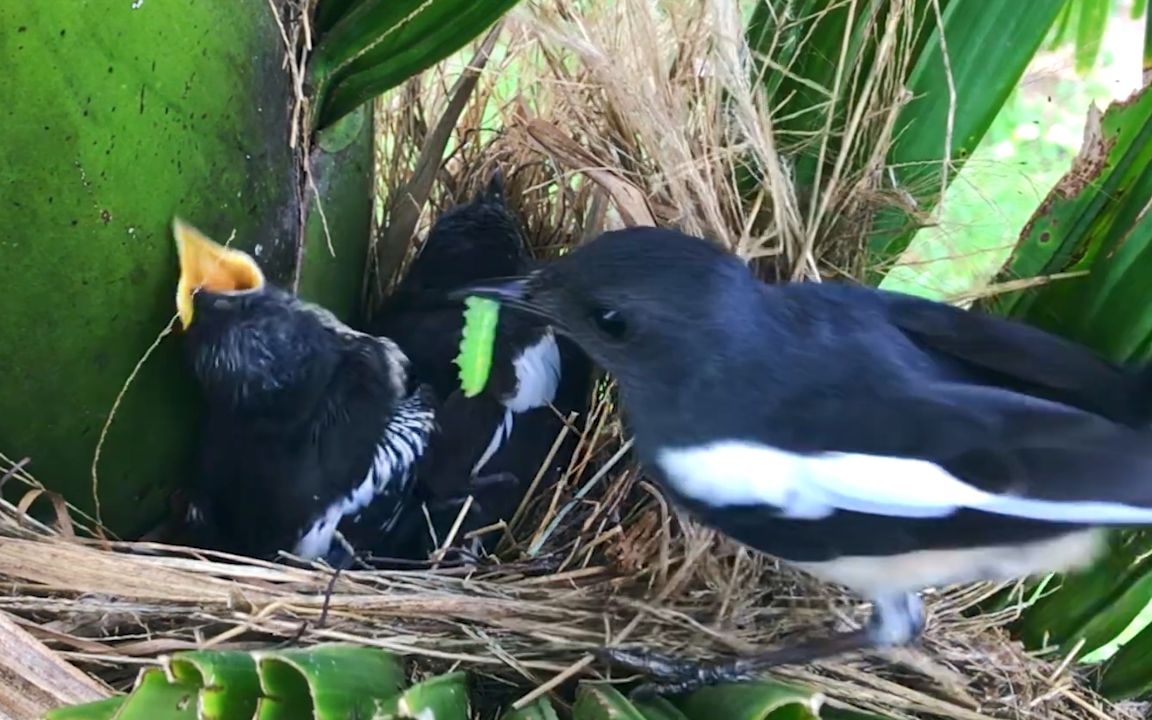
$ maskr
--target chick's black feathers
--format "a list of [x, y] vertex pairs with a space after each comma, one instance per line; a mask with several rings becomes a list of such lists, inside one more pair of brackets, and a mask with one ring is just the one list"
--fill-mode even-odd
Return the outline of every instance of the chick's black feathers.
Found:
[[336, 525], [344, 515], [370, 505], [394, 517], [411, 497], [411, 468], [433, 429], [432, 407], [426, 393], [407, 393], [406, 360], [392, 342], [352, 331], [324, 310], [269, 285], [257, 291], [233, 294], [196, 294], [196, 319], [187, 332], [186, 345], [205, 403], [196, 486], [192, 487], [190, 516], [200, 533], [200, 545], [258, 557], [270, 557], [278, 551], [297, 552], [309, 558], [328, 556]]
[[[507, 203], [502, 177], [498, 175], [469, 202], [450, 209], [438, 218], [403, 279], [375, 314], [369, 327], [374, 334], [392, 337], [411, 361], [412, 380], [430, 385], [439, 401], [438, 431], [419, 469], [418, 497], [428, 506], [440, 541], [469, 494], [475, 499], [463, 531], [509, 518], [530, 482], [534, 478], [562, 427], [561, 416], [584, 410], [591, 380], [591, 366], [585, 355], [570, 341], [556, 338], [552, 328], [540, 318], [503, 307], [498, 318], [491, 373], [484, 391], [470, 399], [460, 392], [456, 363], [463, 327], [463, 303], [448, 299], [451, 292], [475, 282], [527, 273], [532, 266], [521, 224]], [[415, 520], [413, 556], [424, 554], [432, 548], [426, 521], [421, 517]], [[557, 454], [549, 476], [554, 478], [574, 447], [569, 441]]]

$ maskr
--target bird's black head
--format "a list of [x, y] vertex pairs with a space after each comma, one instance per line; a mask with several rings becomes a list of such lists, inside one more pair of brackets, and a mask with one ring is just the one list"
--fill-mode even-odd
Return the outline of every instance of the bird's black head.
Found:
[[[181, 266], [176, 302], [194, 372], [209, 402], [259, 415], [281, 414], [287, 406], [308, 409], [319, 394], [341, 358], [340, 332], [352, 333], [325, 310], [304, 303], [288, 292], [267, 283], [256, 261], [245, 252], [220, 246], [189, 225], [176, 220], [174, 228]], [[402, 354], [388, 353], [397, 360], [389, 378], [397, 395], [402, 392], [406, 371]]]
[[737, 258], [711, 242], [671, 230], [655, 228], [634, 228], [608, 232], [524, 278], [471, 286], [458, 294], [494, 297], [505, 304], [543, 316], [625, 385], [632, 379], [654, 379], [662, 373], [680, 373], [699, 350], [722, 352], [730, 337], [726, 323], [738, 322], [750, 289], [756, 287], [748, 268]]
[[445, 292], [484, 278], [509, 276], [523, 271], [527, 256], [521, 225], [506, 203], [502, 176], [496, 172], [485, 189], [468, 203], [453, 207], [440, 216], [430, 230], [424, 245], [412, 264], [400, 288], [399, 292]]

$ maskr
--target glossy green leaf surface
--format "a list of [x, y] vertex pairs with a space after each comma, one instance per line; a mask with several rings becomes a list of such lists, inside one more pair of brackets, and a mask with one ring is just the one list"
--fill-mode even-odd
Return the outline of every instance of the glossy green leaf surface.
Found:
[[[295, 260], [294, 160], [287, 146], [290, 80], [281, 67], [284, 47], [268, 4], [207, 0], [190, 3], [71, 0], [67, 2], [0, 2], [0, 124], [5, 130], [0, 149], [0, 261], [6, 276], [0, 288], [0, 372], [0, 443], [8, 453], [31, 456], [30, 472], [89, 512], [93, 509], [90, 466], [101, 429], [116, 397], [136, 363], [174, 314], [176, 258], [169, 227], [174, 214], [182, 215], [222, 241], [235, 231], [234, 245], [254, 252], [274, 281], [289, 277]], [[182, 480], [188, 469], [196, 420], [194, 396], [176, 337], [169, 337], [145, 365], [124, 398], [105, 445], [99, 467], [101, 501], [106, 522], [118, 533], [130, 535], [150, 528], [166, 510], [168, 491]]]
[[44, 720], [112, 720], [126, 699], [123, 695], [93, 702], [77, 705], [66, 706], [54, 709], [45, 714]]
[[1120, 701], [1138, 698], [1146, 698], [1152, 694], [1152, 625], [1143, 630], [1121, 647], [1107, 663], [1099, 682], [1099, 691], [1111, 700]]
[[1120, 361], [1147, 358], [1149, 328], [1143, 300], [1146, 274], [1152, 260], [1152, 220], [1144, 210], [1152, 195], [1152, 92], [1147, 87], [1126, 101], [1112, 104], [1092, 125], [1096, 126], [1067, 176], [1054, 188], [1022, 232], [1020, 241], [1000, 276], [1001, 280], [1091, 270], [1086, 277], [1049, 283], [1041, 289], [1000, 297], [988, 306], [1078, 340]]
[[487, 0], [481, 3], [470, 0], [364, 0], [333, 27], [320, 41], [311, 57], [308, 70], [319, 110], [314, 119], [316, 127], [325, 127], [370, 99], [398, 85], [408, 78], [450, 55], [481, 34], [516, 4], [519, 0]]
[[573, 717], [579, 720], [646, 720], [644, 715], [619, 691], [609, 685], [599, 684], [584, 684], [578, 689], [575, 703], [573, 707]]
[[302, 297], [322, 305], [342, 320], [355, 323], [359, 318], [363, 280], [370, 245], [373, 195], [373, 147], [375, 126], [370, 104], [360, 107], [317, 135], [311, 158], [314, 192], [309, 188], [298, 292]]
[[[917, 56], [907, 84], [913, 98], [902, 110], [896, 125], [896, 140], [889, 155], [889, 165], [894, 168], [896, 183], [915, 198], [921, 211], [931, 210], [939, 200], [947, 168], [947, 181], [951, 181], [982, 139], [1044, 39], [1066, 0], [1036, 0], [1025, 4], [1010, 0], [950, 0], [943, 8], [938, 22], [934, 12], [925, 16], [929, 35]], [[876, 218], [879, 231], [869, 242], [877, 267], [898, 256], [908, 245], [917, 229], [893, 209]]]
[[677, 704], [690, 720], [705, 720], [709, 718], [724, 718], [728, 720], [818, 720], [820, 700], [813, 693], [780, 683], [763, 681], [707, 687], [693, 693]]
[[[405, 679], [400, 664], [391, 654], [375, 648], [340, 645], [321, 645], [308, 648], [250, 653], [234, 651], [195, 651], [162, 658], [163, 668], [150, 668], [142, 672], [133, 690], [126, 696], [54, 710], [46, 720], [184, 720], [344, 720], [355, 717], [426, 717], [428, 713], [443, 720], [466, 720], [467, 699], [461, 674], [440, 676], [410, 688], [400, 695]], [[413, 715], [379, 712], [389, 701], [398, 701], [405, 711], [415, 708]], [[465, 713], [456, 712], [462, 701]]]
[[431, 718], [438, 720], [469, 720], [469, 703], [466, 673], [460, 672], [436, 676], [413, 686], [402, 693], [378, 702], [372, 717], [376, 720], [391, 720]]
[[545, 696], [522, 708], [517, 710], [512, 710], [502, 715], [500, 720], [560, 720], [550, 701]]

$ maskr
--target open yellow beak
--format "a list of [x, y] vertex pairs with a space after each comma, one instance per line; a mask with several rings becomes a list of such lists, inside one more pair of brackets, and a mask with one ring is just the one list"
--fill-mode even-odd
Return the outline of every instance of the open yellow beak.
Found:
[[173, 219], [173, 232], [178, 251], [180, 266], [180, 274], [176, 295], [177, 311], [184, 329], [189, 327], [193, 318], [193, 293], [201, 289], [212, 292], [232, 292], [258, 289], [264, 285], [264, 276], [254, 259], [242, 251], [227, 248], [213, 241], [195, 228], [178, 218]]

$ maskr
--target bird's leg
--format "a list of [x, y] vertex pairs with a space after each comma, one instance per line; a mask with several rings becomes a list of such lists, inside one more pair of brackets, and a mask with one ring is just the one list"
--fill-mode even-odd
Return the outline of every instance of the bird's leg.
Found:
[[655, 681], [640, 686], [632, 692], [632, 697], [639, 698], [687, 693], [708, 685], [751, 680], [772, 667], [809, 663], [846, 653], [877, 647], [888, 647], [907, 644], [915, 640], [923, 629], [924, 619], [922, 606], [917, 595], [910, 594], [876, 598], [869, 624], [862, 630], [837, 634], [758, 654], [726, 661], [707, 663], [678, 659], [656, 653], [639, 652], [610, 648], [601, 651], [601, 657], [612, 663], [647, 675]]
[[498, 490], [508, 491], [510, 489], [514, 489], [519, 486], [520, 482], [519, 478], [514, 473], [506, 472], [492, 473], [494, 474], [476, 476], [471, 479], [471, 484], [474, 490], [480, 492]]

